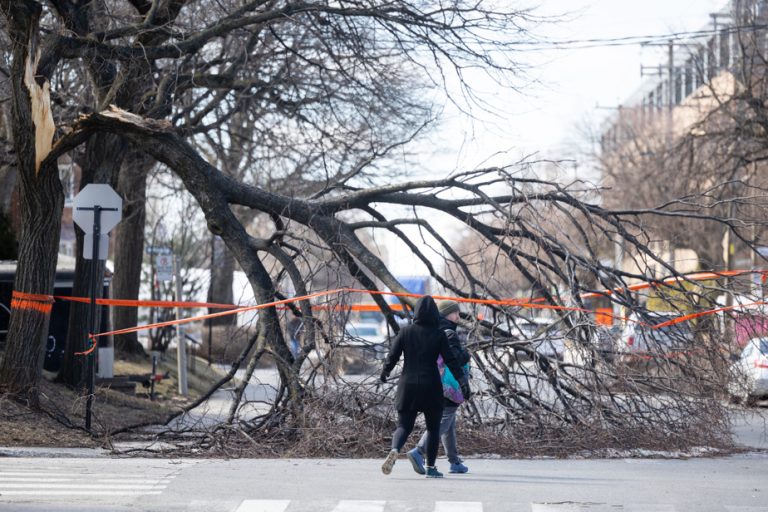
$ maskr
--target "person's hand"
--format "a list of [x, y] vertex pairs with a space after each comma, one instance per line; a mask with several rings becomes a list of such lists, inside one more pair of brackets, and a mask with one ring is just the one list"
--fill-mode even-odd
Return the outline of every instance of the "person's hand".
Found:
[[385, 370], [383, 370], [379, 378], [380, 382], [385, 383], [386, 383], [389, 376], [389, 372]]
[[471, 396], [471, 391], [469, 385], [467, 381], [463, 381], [460, 383], [460, 387], [464, 400], [468, 400]]

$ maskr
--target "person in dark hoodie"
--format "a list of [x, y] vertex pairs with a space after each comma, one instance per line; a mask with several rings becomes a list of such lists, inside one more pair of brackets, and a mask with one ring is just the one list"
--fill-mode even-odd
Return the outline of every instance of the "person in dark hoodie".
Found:
[[[450, 465], [449, 472], [454, 473], [467, 473], [468, 469], [459, 456], [456, 437], [456, 415], [459, 405], [465, 401], [460, 385], [442, 359], [438, 357], [437, 364], [442, 379], [444, 403], [440, 427], [440, 437]], [[458, 302], [451, 300], [442, 300], [437, 303], [439, 312], [441, 316], [439, 326], [445, 333], [448, 339], [450, 348], [458, 358], [463, 367], [465, 374], [469, 375], [469, 362], [471, 357], [457, 331], [460, 314], [460, 307]], [[415, 471], [420, 474], [425, 474], [424, 457], [426, 450], [427, 437], [426, 432], [421, 438], [416, 447], [406, 453]]]
[[381, 382], [385, 382], [401, 357], [404, 357], [403, 369], [396, 390], [395, 405], [398, 415], [398, 426], [393, 435], [391, 449], [382, 465], [382, 471], [385, 475], [390, 473], [414, 426], [418, 412], [424, 413], [427, 432], [425, 473], [427, 478], [440, 478], [444, 475], [436, 469], [435, 464], [440, 438], [439, 434], [443, 405], [443, 387], [437, 364], [438, 355], [441, 357], [459, 383], [463, 395], [466, 399], [470, 395], [467, 377], [457, 356], [450, 348], [445, 332], [439, 326], [440, 317], [436, 303], [431, 296], [424, 296], [417, 301], [414, 312], [414, 323], [402, 328], [394, 340], [380, 377]]

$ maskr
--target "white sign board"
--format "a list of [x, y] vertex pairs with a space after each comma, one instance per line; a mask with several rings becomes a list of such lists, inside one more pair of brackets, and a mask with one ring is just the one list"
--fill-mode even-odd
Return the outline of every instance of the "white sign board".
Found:
[[173, 256], [169, 254], [158, 254], [155, 259], [155, 265], [157, 280], [161, 282], [168, 282], [172, 281], [174, 268], [173, 267]]
[[[84, 237], [83, 248], [83, 259], [93, 259], [93, 251], [94, 235], [91, 233], [86, 233]], [[107, 258], [108, 252], [109, 238], [108, 234], [101, 234], [99, 237], [99, 259], [103, 260]]]
[[98, 211], [99, 229], [98, 251], [99, 259], [106, 259], [108, 252], [108, 239], [107, 234], [120, 222], [122, 215], [122, 199], [108, 184], [89, 184], [77, 194], [73, 201], [72, 210], [73, 221], [86, 233], [83, 250], [83, 258], [88, 259], [93, 259], [93, 253], [96, 212]]
[[170, 247], [164, 246], [148, 246], [144, 249], [146, 253], [152, 255], [171, 255], [172, 251]]
[[122, 199], [108, 184], [88, 184], [74, 197], [72, 216], [75, 223], [86, 233], [92, 233], [94, 226], [94, 213], [96, 205], [101, 208], [100, 221], [101, 234], [105, 234], [112, 230], [120, 221], [122, 216]]

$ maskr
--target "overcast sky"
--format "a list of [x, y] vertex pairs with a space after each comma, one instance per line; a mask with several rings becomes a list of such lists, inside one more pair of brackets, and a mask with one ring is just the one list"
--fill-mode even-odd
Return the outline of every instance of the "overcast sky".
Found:
[[[655, 65], [666, 62], [666, 48], [635, 45], [600, 47], [575, 50], [536, 50], [523, 55], [530, 67], [528, 83], [521, 93], [501, 92], [494, 98], [495, 110], [503, 114], [503, 120], [483, 116], [485, 120], [471, 122], [457, 115], [449, 115], [439, 138], [450, 143], [436, 150], [447, 170], [472, 168], [482, 164], [490, 155], [500, 151], [509, 151], [511, 157], [540, 151], [545, 157], [560, 156], [582, 142], [577, 128], [584, 123], [596, 123], [628, 98], [641, 83], [640, 64]], [[664, 34], [702, 29], [710, 20], [710, 13], [720, 10], [728, 4], [723, 0], [543, 0], [535, 13], [550, 16], [567, 14], [567, 20], [536, 29], [552, 40], [597, 39]], [[464, 146], [456, 144], [456, 140], [465, 140]]]
[[[420, 156], [431, 177], [440, 177], [457, 170], [466, 170], [485, 165], [509, 163], [524, 155], [536, 154], [543, 158], [580, 158], [576, 148], [585, 143], [578, 127], [585, 124], [596, 126], [639, 87], [641, 80], [641, 64], [653, 66], [666, 62], [666, 48], [635, 45], [601, 46], [589, 49], [532, 51], [523, 56], [530, 66], [529, 84], [519, 93], [501, 91], [491, 97], [496, 111], [502, 114], [501, 119], [484, 116], [473, 121], [448, 113], [445, 123], [431, 138], [431, 143], [423, 146]], [[535, 13], [551, 16], [567, 14], [567, 20], [543, 27], [543, 35], [553, 40], [598, 39], [661, 35], [702, 29], [711, 21], [710, 14], [727, 6], [728, 2], [723, 0], [543, 0]], [[416, 260], [402, 256], [393, 258], [392, 254], [405, 254], [385, 239], [391, 266], [397, 275], [410, 275], [425, 272]], [[443, 230], [449, 230], [448, 225], [435, 218]]]

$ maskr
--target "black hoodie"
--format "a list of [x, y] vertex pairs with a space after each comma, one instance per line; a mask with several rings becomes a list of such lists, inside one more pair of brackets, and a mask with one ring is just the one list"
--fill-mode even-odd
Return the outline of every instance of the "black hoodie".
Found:
[[440, 317], [437, 307], [431, 296], [424, 296], [417, 301], [414, 314], [414, 324], [405, 326], [394, 339], [383, 370], [388, 374], [397, 364], [402, 354], [404, 358], [403, 371], [398, 383], [395, 404], [397, 410], [414, 410], [419, 411], [443, 409], [443, 390], [437, 363], [438, 355], [442, 356], [447, 366], [460, 383], [466, 380], [461, 364], [455, 353], [450, 349], [447, 338], [443, 330], [439, 327]]

